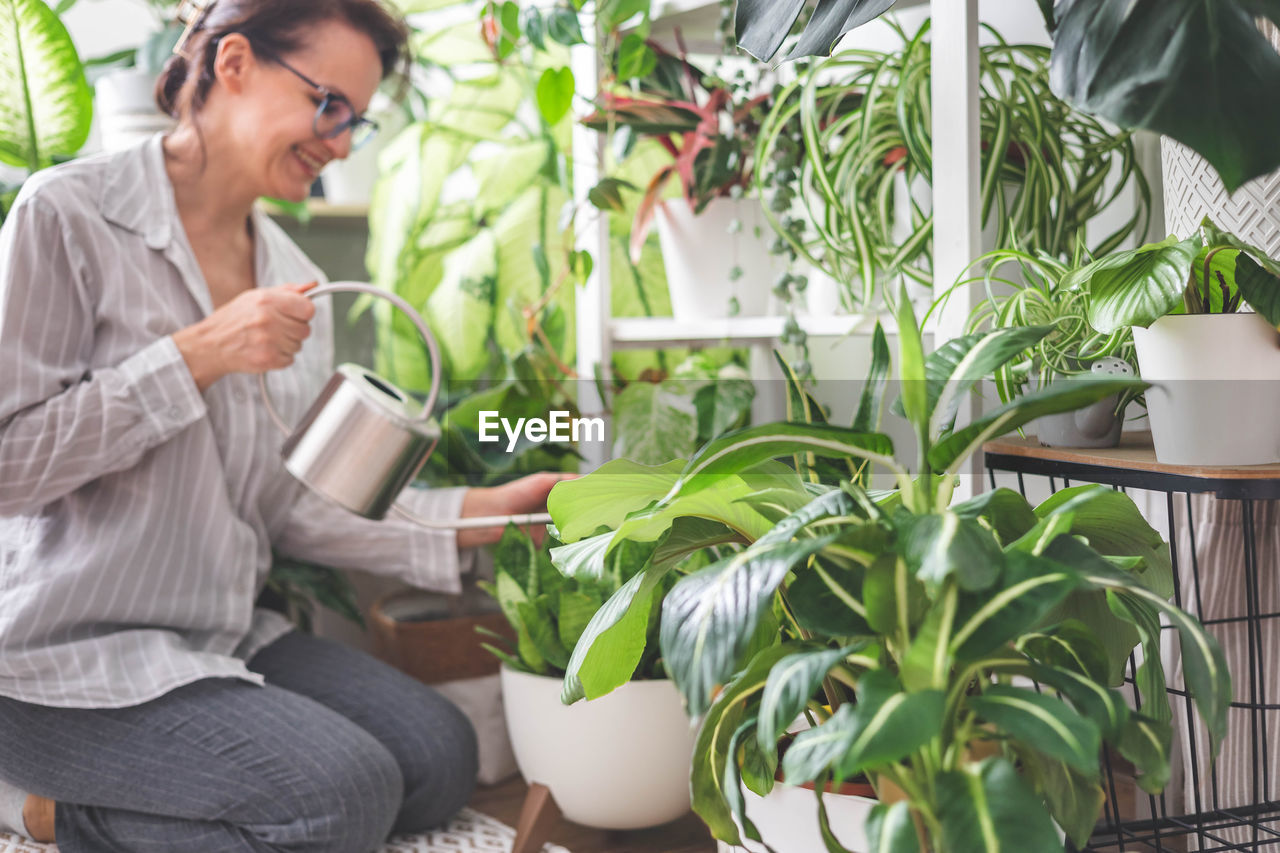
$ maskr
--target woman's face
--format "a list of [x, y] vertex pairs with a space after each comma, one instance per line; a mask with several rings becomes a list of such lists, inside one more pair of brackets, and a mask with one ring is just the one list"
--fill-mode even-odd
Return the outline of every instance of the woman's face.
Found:
[[260, 195], [296, 201], [305, 200], [314, 181], [328, 161], [345, 158], [350, 151], [351, 135], [349, 128], [330, 140], [316, 136], [314, 118], [325, 94], [302, 79], [299, 74], [349, 102], [356, 115], [363, 115], [381, 80], [382, 64], [371, 38], [342, 21], [327, 21], [314, 26], [305, 36], [302, 48], [280, 58], [288, 67], [265, 56], [252, 56], [235, 97], [229, 100], [232, 133], [243, 159], [241, 164]]

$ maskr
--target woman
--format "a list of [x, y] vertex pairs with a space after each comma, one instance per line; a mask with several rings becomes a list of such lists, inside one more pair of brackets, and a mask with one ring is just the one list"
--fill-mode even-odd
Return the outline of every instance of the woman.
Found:
[[[273, 396], [287, 416], [298, 419], [330, 370], [329, 307], [303, 295], [320, 274], [272, 222], [253, 208], [260, 195], [302, 200], [324, 164], [347, 155], [377, 85], [404, 62], [405, 26], [372, 0], [217, 0], [193, 22], [156, 88], [159, 103], [179, 120], [172, 134], [118, 154], [80, 160], [32, 176], [0, 234], [0, 572], [0, 776], [10, 824], [75, 851], [369, 851], [389, 834], [437, 826], [468, 800], [475, 780], [475, 737], [463, 716], [432, 690], [352, 649], [297, 633], [278, 615], [253, 608], [275, 550], [297, 558], [393, 574], [418, 587], [459, 590], [459, 548], [496, 540], [498, 529], [447, 535], [400, 523], [361, 520], [309, 494], [281, 468], [277, 436], [257, 396], [257, 375], [267, 371]], [[492, 489], [422, 491], [413, 496], [417, 512], [434, 518], [536, 511], [559, 476], [547, 473]]]

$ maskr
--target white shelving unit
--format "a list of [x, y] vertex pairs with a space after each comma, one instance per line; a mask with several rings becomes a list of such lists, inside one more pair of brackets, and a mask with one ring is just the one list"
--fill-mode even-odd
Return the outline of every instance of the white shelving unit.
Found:
[[[978, 0], [899, 0], [895, 9], [930, 3], [933, 20], [933, 127], [956, 128], [947, 135], [947, 145], [935, 147], [933, 185], [935, 282], [954, 281], [980, 251], [978, 92]], [[613, 318], [610, 311], [609, 236], [604, 216], [579, 231], [576, 242], [595, 256], [594, 271], [577, 300], [578, 374], [585, 377], [598, 375], [600, 365], [609, 364], [612, 350], [705, 344], [768, 345], [782, 334], [783, 317], [735, 318], [683, 325], [667, 318]], [[714, 46], [714, 34], [720, 14], [718, 0], [657, 0], [651, 36], [670, 44], [678, 27], [690, 52]], [[597, 165], [602, 144], [598, 134], [580, 126], [575, 128], [574, 149], [587, 155], [575, 157], [575, 200], [586, 210], [587, 194], [600, 178]], [[809, 336], [865, 334], [873, 330], [877, 317], [855, 315], [797, 318]], [[971, 305], [966, 293], [957, 291], [931, 331], [936, 345], [961, 334]], [[582, 94], [592, 98], [596, 92], [584, 87], [599, 78], [593, 49], [587, 47], [575, 49], [574, 70]], [[604, 411], [593, 383], [582, 382], [582, 411]], [[588, 449], [588, 465], [603, 462], [610, 440]], [[971, 475], [980, 476], [980, 460], [976, 460]], [[975, 409], [960, 412], [962, 420], [975, 414]]]

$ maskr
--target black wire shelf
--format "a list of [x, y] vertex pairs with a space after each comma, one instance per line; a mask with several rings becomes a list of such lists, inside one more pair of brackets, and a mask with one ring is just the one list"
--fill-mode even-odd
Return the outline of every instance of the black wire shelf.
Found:
[[[1076, 485], [1100, 483], [1145, 499], [1150, 510], [1163, 506], [1173, 565], [1175, 603], [1197, 616], [1222, 644], [1233, 676], [1234, 696], [1228, 714], [1229, 735], [1217, 760], [1211, 760], [1207, 737], [1181, 679], [1180, 664], [1166, 633], [1165, 664], [1170, 673], [1167, 695], [1174, 713], [1174, 777], [1160, 796], [1140, 791], [1124, 761], [1111, 754], [1104, 756], [1105, 812], [1084, 852], [1153, 851], [1157, 853], [1280, 850], [1280, 722], [1280, 585], [1280, 465], [1227, 468], [1165, 465], [1156, 460], [1148, 433], [1126, 434], [1118, 449], [1088, 450], [1041, 447], [1034, 438], [1009, 438], [990, 442], [983, 448], [990, 487], [1008, 486], [1033, 499]], [[1131, 655], [1124, 686], [1136, 708], [1142, 704], [1134, 686], [1139, 660]]]

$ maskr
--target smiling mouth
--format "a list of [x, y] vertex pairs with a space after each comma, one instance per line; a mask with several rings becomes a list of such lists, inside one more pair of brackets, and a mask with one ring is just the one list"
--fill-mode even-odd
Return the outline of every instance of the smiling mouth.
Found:
[[313, 179], [318, 176], [325, 165], [325, 161], [316, 158], [308, 154], [300, 148], [295, 147], [293, 150], [295, 155]]

